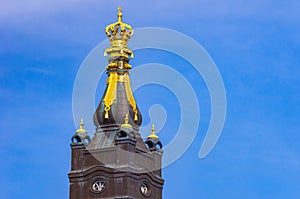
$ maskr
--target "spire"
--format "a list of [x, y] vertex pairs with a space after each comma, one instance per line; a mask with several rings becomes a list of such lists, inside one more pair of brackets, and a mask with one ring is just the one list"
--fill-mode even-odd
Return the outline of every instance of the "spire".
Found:
[[155, 139], [159, 139], [159, 138], [155, 133], [155, 128], [153, 123], [152, 125], [152, 131], [151, 135], [148, 136], [149, 140], [150, 138]]
[[80, 121], [80, 125], [79, 129], [76, 130], [76, 133], [86, 133], [87, 132], [84, 128], [84, 123], [82, 118]]
[[95, 113], [94, 118], [94, 122], [97, 127], [104, 124], [123, 124], [123, 120], [125, 116], [125, 113], [128, 113], [129, 121], [132, 125], [140, 126], [142, 121], [141, 115], [138, 109], [131, 87], [130, 82], [129, 71], [132, 67], [128, 62], [133, 57], [133, 53], [128, 47], [128, 41], [131, 37], [133, 33], [132, 27], [128, 24], [124, 23], [122, 18], [123, 16], [122, 9], [123, 8], [119, 7], [117, 17], [118, 18], [117, 22], [111, 24], [106, 27], [105, 31], [107, 36], [110, 41], [110, 47], [105, 50], [104, 55], [105, 57], [106, 55], [109, 63], [106, 67], [108, 77], [106, 83], [107, 83], [107, 87], [103, 97]]

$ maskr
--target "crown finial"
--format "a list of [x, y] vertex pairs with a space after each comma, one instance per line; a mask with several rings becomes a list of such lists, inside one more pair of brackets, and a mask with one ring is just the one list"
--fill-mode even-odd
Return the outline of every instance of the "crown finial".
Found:
[[105, 53], [104, 54], [105, 56], [110, 55], [109, 57], [113, 59], [111, 60], [116, 60], [116, 58], [123, 57], [127, 59], [133, 58], [133, 52], [129, 49], [128, 48], [128, 41], [131, 37], [133, 33], [133, 29], [130, 25], [123, 22], [122, 19], [123, 14], [122, 13], [122, 9], [119, 5], [118, 10], [118, 21], [114, 23], [107, 26], [105, 30], [106, 34], [110, 41], [110, 48], [106, 49]]
[[82, 118], [80, 121], [80, 125], [79, 129], [76, 130], [76, 133], [86, 133], [87, 132], [84, 128], [84, 123]]
[[128, 113], [127, 113], [124, 119], [124, 121], [125, 123], [120, 126], [123, 128], [125, 127], [126, 128], [131, 128], [133, 127], [129, 124], [128, 123], [129, 119], [128, 118]]
[[155, 133], [155, 128], [153, 123], [152, 125], [152, 131], [151, 135], [148, 136], [148, 138], [158, 139], [159, 138]]

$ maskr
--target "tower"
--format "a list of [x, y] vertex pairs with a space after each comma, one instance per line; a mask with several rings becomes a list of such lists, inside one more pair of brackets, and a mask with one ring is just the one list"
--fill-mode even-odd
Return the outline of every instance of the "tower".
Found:
[[106, 89], [103, 96], [94, 114], [93, 120], [97, 130], [91, 140], [84, 127], [83, 120], [80, 121], [80, 127], [72, 137], [71, 148], [72, 157], [71, 164], [71, 170], [68, 175], [70, 184], [70, 199], [88, 199], [109, 198], [118, 199], [122, 198], [139, 199], [145, 198], [154, 199], [158, 199], [162, 198], [162, 190], [164, 182], [161, 171], [162, 145], [158, 137], [155, 133], [154, 124], [152, 127], [152, 132], [144, 142], [139, 132], [139, 127], [142, 122], [142, 117], [132, 92], [130, 84], [129, 70], [133, 67], [129, 64], [129, 60], [133, 57], [133, 53], [128, 47], [128, 41], [131, 37], [133, 33], [132, 27], [122, 21], [122, 11], [120, 7], [118, 9], [118, 21], [106, 27], [105, 32], [110, 41], [110, 46], [103, 54], [108, 57]]

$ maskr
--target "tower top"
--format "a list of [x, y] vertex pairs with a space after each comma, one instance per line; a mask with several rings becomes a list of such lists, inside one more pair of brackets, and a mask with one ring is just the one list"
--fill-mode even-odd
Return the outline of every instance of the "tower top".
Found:
[[139, 129], [142, 122], [142, 115], [135, 100], [131, 87], [130, 80], [130, 69], [133, 67], [128, 63], [133, 56], [132, 52], [128, 47], [128, 41], [133, 34], [133, 30], [131, 26], [123, 22], [123, 15], [121, 7], [118, 7], [116, 22], [111, 24], [106, 27], [105, 31], [110, 43], [104, 53], [108, 60], [108, 64], [105, 66], [107, 77], [105, 90], [94, 114], [93, 118], [96, 129], [91, 140], [84, 126], [83, 120], [80, 121], [80, 126], [72, 137], [70, 147], [71, 145], [72, 155], [71, 170], [68, 175], [70, 184], [69, 199], [90, 198], [128, 198], [151, 199], [149, 198], [161, 199], [164, 182], [162, 175], [162, 154], [163, 156], [162, 144], [155, 133], [154, 124], [152, 127], [152, 133], [145, 141], [141, 135]]

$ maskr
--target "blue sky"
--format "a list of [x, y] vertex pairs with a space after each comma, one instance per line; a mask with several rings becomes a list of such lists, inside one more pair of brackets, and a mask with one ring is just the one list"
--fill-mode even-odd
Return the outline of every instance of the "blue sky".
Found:
[[[223, 78], [227, 96], [227, 111], [226, 122], [221, 136], [213, 151], [204, 159], [198, 159], [198, 153], [207, 129], [210, 116], [210, 106], [209, 95], [202, 79], [193, 76], [194, 72], [184, 60], [172, 54], [155, 50], [142, 50], [135, 53], [135, 59], [131, 62], [133, 66], [153, 62], [167, 64], [188, 77], [198, 95], [201, 111], [201, 118], [199, 130], [195, 139], [184, 155], [173, 164], [164, 169], [164, 177], [166, 181], [163, 193], [166, 198], [299, 198], [300, 160], [299, 129], [300, 107], [299, 103], [300, 93], [300, 41], [299, 2], [295, 0], [286, 1], [256, 0], [252, 1], [238, 0], [195, 0], [177, 1], [161, 0], [95, 1], [67, 0], [39, 1], [35, 0], [21, 1], [1, 1], [0, 16], [0, 103], [1, 117], [0, 173], [1, 199], [28, 198], [39, 198], [55, 199], [68, 197], [68, 181], [67, 174], [70, 168], [70, 139], [75, 130], [72, 113], [72, 92], [76, 74], [83, 60], [93, 48], [105, 39], [104, 28], [116, 20], [116, 9], [120, 4], [123, 8], [125, 21], [135, 27], [161, 27], [173, 29], [188, 35], [200, 43], [209, 53], [217, 65]], [[147, 112], [151, 104], [162, 103], [168, 113], [167, 123], [160, 133], [163, 143], [168, 143], [178, 128], [178, 112], [179, 106], [174, 97], [168, 90], [158, 86], [147, 86], [137, 90], [135, 94], [144, 116], [144, 123], [149, 123], [150, 119]], [[95, 98], [99, 100], [104, 88], [101, 80]]]

